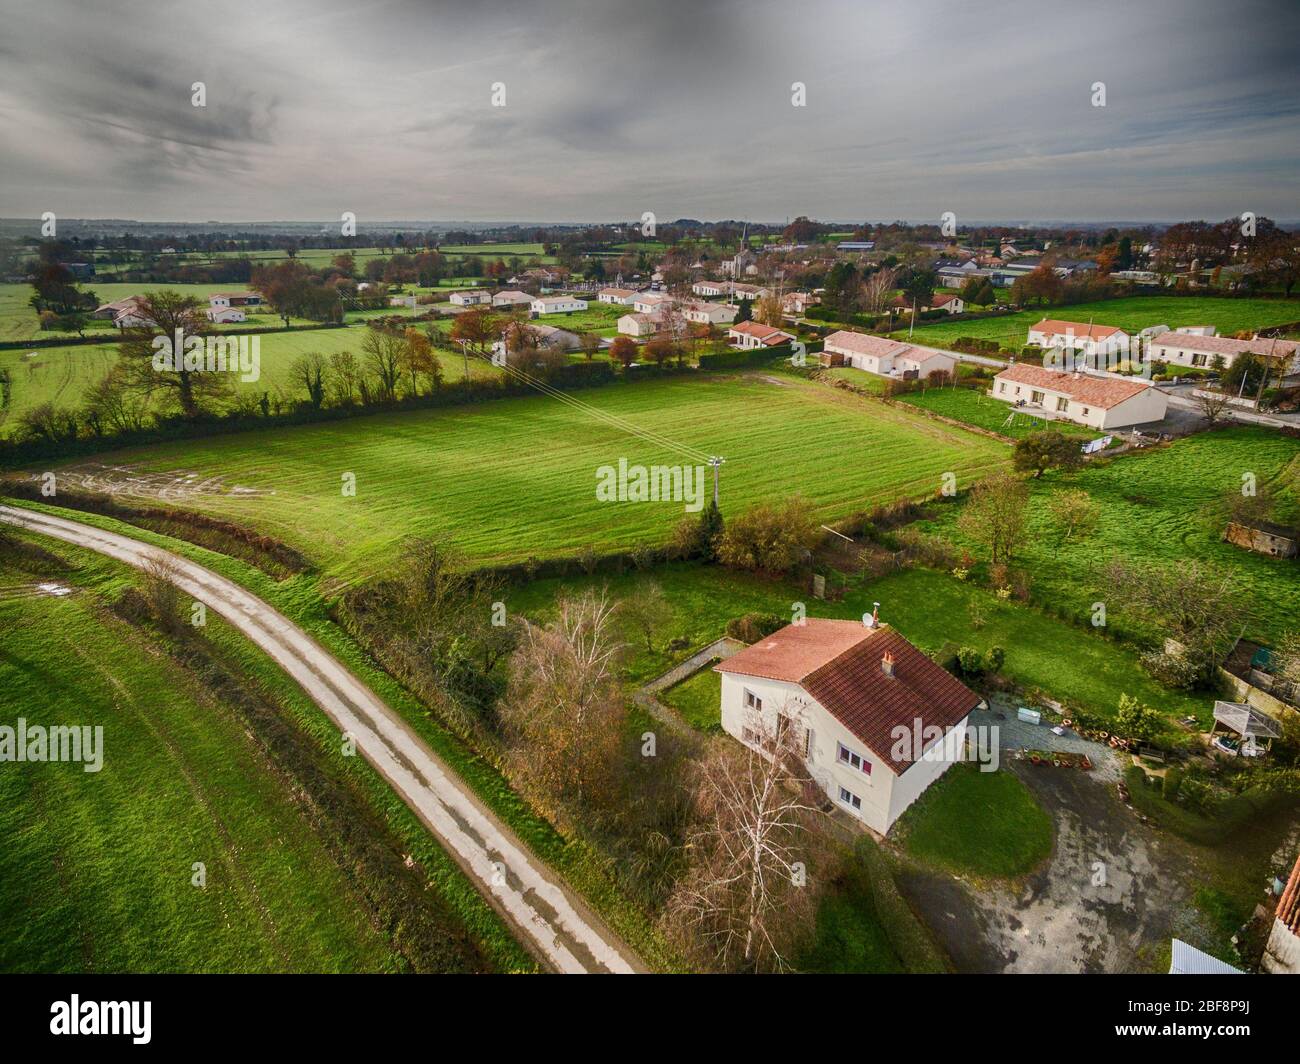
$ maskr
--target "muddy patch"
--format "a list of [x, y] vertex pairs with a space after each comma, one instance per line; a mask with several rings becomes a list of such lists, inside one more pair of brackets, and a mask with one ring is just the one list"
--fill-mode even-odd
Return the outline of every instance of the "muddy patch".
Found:
[[57, 475], [59, 485], [97, 494], [175, 502], [210, 496], [256, 497], [272, 495], [276, 492], [234, 483], [221, 476], [206, 476], [186, 470], [146, 470], [135, 467], [97, 463], [83, 463], [60, 470]]

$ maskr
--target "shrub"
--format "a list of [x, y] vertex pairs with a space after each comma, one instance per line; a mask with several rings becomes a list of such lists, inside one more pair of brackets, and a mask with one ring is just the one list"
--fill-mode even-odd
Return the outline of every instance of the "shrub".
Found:
[[776, 614], [751, 612], [727, 622], [726, 629], [727, 635], [746, 643], [754, 643], [773, 633], [786, 625], [786, 620]]
[[728, 522], [719, 540], [717, 557], [725, 564], [740, 568], [775, 573], [787, 573], [802, 562], [806, 554], [821, 537], [807, 501], [796, 495], [782, 504], [757, 504]]
[[985, 656], [976, 648], [968, 646], [962, 646], [957, 654], [957, 659], [961, 672], [968, 676], [978, 676], [984, 671], [985, 663]]
[[1115, 718], [1115, 729], [1124, 737], [1140, 742], [1149, 742], [1161, 731], [1163, 722], [1159, 713], [1151, 707], [1126, 694], [1121, 694]]
[[985, 671], [992, 673], [996, 673], [1000, 671], [1005, 661], [1005, 652], [1003, 648], [995, 645], [988, 650], [983, 662]]
[[1164, 778], [1162, 788], [1162, 796], [1168, 801], [1174, 801], [1178, 796], [1183, 777], [1182, 770], [1176, 766], [1168, 768]]

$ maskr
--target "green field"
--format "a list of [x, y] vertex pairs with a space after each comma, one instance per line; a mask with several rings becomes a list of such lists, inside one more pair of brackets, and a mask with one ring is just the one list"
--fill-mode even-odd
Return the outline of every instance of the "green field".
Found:
[[[76, 590], [64, 599], [34, 592], [34, 578], [0, 566], [0, 680], [8, 727], [21, 715], [31, 724], [100, 725], [104, 733], [103, 768], [92, 774], [73, 764], [5, 764], [0, 776], [0, 969], [7, 971], [385, 971], [397, 964], [383, 936], [366, 922], [346, 876], [333, 862], [236, 718], [129, 625], [108, 615], [81, 578], [56, 577]], [[207, 865], [207, 888], [190, 885], [195, 861]]]
[[[695, 458], [641, 439], [549, 397], [498, 400], [461, 408], [379, 415], [333, 423], [257, 432], [116, 452], [64, 470], [127, 467], [160, 489], [178, 487], [189, 473], [219, 478], [223, 494], [182, 495], [172, 500], [231, 518], [299, 546], [333, 575], [356, 579], [391, 564], [396, 544], [404, 535], [445, 533], [474, 561], [501, 561], [661, 542], [684, 513], [683, 502], [600, 502], [595, 495], [601, 466], [695, 464]], [[584, 403], [707, 453], [723, 455], [722, 498], [724, 512], [802, 491], [827, 519], [900, 497], [933, 496], [947, 471], [963, 486], [1007, 462], [1010, 451], [1004, 444], [887, 407], [865, 416], [859, 400], [810, 383], [741, 375], [690, 380], [676, 378], [581, 391]], [[345, 473], [356, 475], [356, 497], [341, 495]]]
[[898, 825], [898, 836], [909, 856], [960, 875], [1014, 877], [1026, 874], [1050, 855], [1053, 843], [1053, 823], [1022, 782], [1007, 770], [985, 773], [973, 764], [954, 765], [905, 812]]
[[[1069, 306], [1030, 309], [999, 317], [918, 325], [912, 337], [918, 343], [945, 346], [962, 337], [997, 340], [1002, 346], [1018, 350], [1025, 345], [1029, 327], [1045, 318], [1118, 327], [1132, 333], [1153, 325], [1164, 324], [1172, 327], [1202, 324], [1214, 324], [1221, 335], [1230, 336], [1242, 330], [1253, 330], [1300, 320], [1300, 300], [1275, 300], [1205, 296], [1153, 296], [1149, 297], [1127, 297]], [[908, 339], [904, 328], [891, 334], [896, 339]]]
[[721, 688], [721, 676], [709, 665], [660, 694], [660, 700], [673, 709], [685, 720], [700, 731], [711, 733], [721, 732], [720, 710]]
[[[1300, 514], [1296, 477], [1300, 477], [1300, 441], [1265, 429], [1238, 427], [1181, 439], [1166, 447], [1090, 465], [1068, 477], [1031, 481], [1030, 527], [1019, 564], [1034, 576], [1034, 596], [1075, 612], [1084, 621], [1103, 592], [1097, 575], [1099, 564], [1115, 556], [1176, 566], [1188, 558], [1213, 563], [1230, 572], [1242, 586], [1251, 615], [1245, 637], [1267, 643], [1300, 626], [1300, 568], [1294, 560], [1272, 559], [1222, 542], [1227, 493], [1241, 490], [1243, 474], [1253, 473], [1260, 488], [1270, 485], [1279, 487], [1279, 517], [1292, 520]], [[1085, 489], [1101, 507], [1100, 527], [1091, 539], [1059, 544], [1050, 527], [1047, 505], [1050, 493], [1063, 485]], [[954, 510], [932, 525], [932, 529], [957, 538]]]

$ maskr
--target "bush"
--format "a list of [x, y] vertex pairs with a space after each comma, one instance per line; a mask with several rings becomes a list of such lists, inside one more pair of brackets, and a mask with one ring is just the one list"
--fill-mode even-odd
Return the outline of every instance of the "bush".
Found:
[[1140, 742], [1149, 742], [1162, 730], [1163, 720], [1158, 711], [1126, 694], [1121, 694], [1115, 718], [1115, 730], [1125, 737]]
[[987, 653], [984, 657], [983, 663], [985, 671], [992, 673], [996, 673], [1000, 671], [1005, 661], [1005, 652], [1003, 648], [995, 645], [989, 649]]
[[957, 659], [961, 672], [968, 676], [979, 676], [985, 669], [985, 656], [976, 648], [968, 646], [962, 646], [957, 654]]
[[1168, 768], [1164, 778], [1162, 788], [1162, 795], [1165, 800], [1173, 802], [1177, 798], [1183, 778], [1182, 770], [1176, 766]]
[[728, 522], [718, 543], [718, 558], [722, 563], [739, 568], [774, 573], [787, 573], [802, 563], [807, 553], [819, 540], [820, 533], [807, 501], [797, 496], [781, 504], [757, 504]]
[[726, 629], [727, 635], [743, 642], [753, 644], [785, 626], [787, 622], [777, 614], [751, 612], [727, 622]]

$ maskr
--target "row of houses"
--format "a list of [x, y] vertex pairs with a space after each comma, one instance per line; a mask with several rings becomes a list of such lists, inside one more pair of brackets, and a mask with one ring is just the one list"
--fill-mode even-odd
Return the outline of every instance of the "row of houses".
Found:
[[1165, 326], [1153, 326], [1132, 337], [1118, 327], [1045, 318], [1028, 329], [1027, 344], [1072, 351], [1090, 358], [1123, 357], [1141, 352], [1132, 348], [1145, 341], [1148, 360], [1195, 368], [1228, 368], [1242, 354], [1249, 352], [1282, 362], [1287, 372], [1300, 371], [1300, 342], [1273, 338], [1235, 339], [1216, 335], [1216, 328], [1210, 325], [1184, 326], [1172, 330]]
[[[246, 320], [245, 307], [259, 307], [264, 303], [260, 294], [247, 291], [216, 293], [209, 296], [209, 308], [204, 312], [210, 321], [220, 324], [241, 322]], [[143, 297], [137, 295], [102, 304], [92, 313], [92, 317], [103, 320], [111, 320], [115, 327], [123, 329], [147, 326], [151, 323], [142, 311]]]

